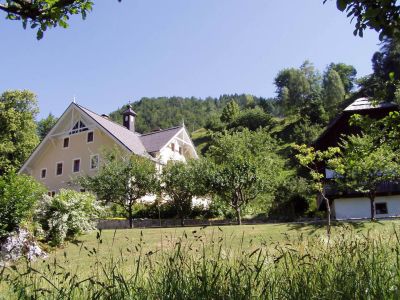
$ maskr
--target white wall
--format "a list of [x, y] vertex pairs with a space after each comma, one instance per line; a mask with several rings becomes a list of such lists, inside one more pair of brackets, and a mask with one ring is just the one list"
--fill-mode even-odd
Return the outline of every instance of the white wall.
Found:
[[[333, 208], [335, 212], [336, 219], [348, 219], [369, 218], [371, 217], [370, 202], [369, 198], [364, 198], [361, 197], [357, 198], [338, 198], [333, 201]], [[388, 214], [376, 214], [376, 218], [382, 218], [389, 217], [400, 216], [400, 194], [395, 196], [384, 196], [375, 198], [375, 203], [379, 203], [386, 202], [387, 204]]]

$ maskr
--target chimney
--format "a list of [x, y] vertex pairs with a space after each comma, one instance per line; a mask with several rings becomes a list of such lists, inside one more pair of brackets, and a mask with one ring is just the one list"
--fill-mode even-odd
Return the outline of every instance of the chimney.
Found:
[[129, 130], [133, 132], [135, 132], [135, 120], [136, 114], [133, 110], [130, 104], [128, 106], [127, 104], [127, 109], [122, 113], [123, 119], [123, 126], [127, 128]]

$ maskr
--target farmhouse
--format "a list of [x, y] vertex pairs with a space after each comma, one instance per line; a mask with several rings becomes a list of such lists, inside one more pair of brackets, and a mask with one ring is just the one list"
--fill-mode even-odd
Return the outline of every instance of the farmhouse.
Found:
[[[329, 147], [338, 146], [342, 135], [356, 134], [360, 132], [358, 128], [349, 124], [349, 120], [352, 115], [357, 114], [377, 119], [387, 116], [390, 112], [400, 110], [396, 104], [387, 102], [376, 104], [371, 103], [367, 98], [359, 98], [343, 110], [341, 114], [329, 124], [327, 128], [317, 140], [314, 144], [315, 148], [319, 150], [325, 150]], [[337, 190], [330, 182], [335, 173], [321, 165], [321, 171], [323, 171], [325, 176], [325, 192], [331, 203], [331, 208], [334, 219], [352, 219], [371, 218], [370, 200], [360, 193], [351, 190], [341, 191]], [[400, 216], [400, 185], [392, 182], [388, 182], [379, 186], [377, 196], [375, 200], [375, 209], [377, 218]], [[325, 210], [325, 202], [318, 198], [318, 205], [320, 210]]]
[[82, 191], [79, 186], [72, 185], [73, 178], [82, 175], [94, 175], [97, 171], [102, 162], [102, 154], [105, 150], [117, 147], [125, 153], [143, 156], [153, 161], [157, 170], [161, 171], [162, 167], [170, 160], [181, 161], [198, 158], [195, 148], [184, 125], [167, 129], [154, 131], [146, 134], [141, 134], [135, 131], [135, 120], [136, 114], [129, 105], [123, 113], [123, 124], [118, 124], [109, 119], [107, 115], [99, 115], [84, 107], [75, 103], [71, 103], [54, 126], [20, 169], [20, 173], [29, 174], [47, 186], [49, 195], [53, 195], [63, 188], [68, 188]]

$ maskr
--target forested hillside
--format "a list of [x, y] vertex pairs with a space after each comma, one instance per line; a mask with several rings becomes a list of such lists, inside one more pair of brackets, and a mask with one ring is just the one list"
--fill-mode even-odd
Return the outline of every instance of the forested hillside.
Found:
[[[274, 100], [262, 98], [250, 95], [243, 94], [239, 95], [223, 95], [218, 98], [209, 97], [205, 99], [193, 97], [188, 98], [180, 97], [171, 97], [143, 98], [136, 102], [131, 103], [133, 110], [137, 113], [136, 124], [136, 129], [138, 132], [145, 133], [157, 128], [166, 128], [179, 125], [184, 122], [187, 128], [192, 132], [200, 128], [205, 127], [209, 121], [219, 117], [227, 103], [233, 100], [242, 108], [250, 106], [259, 105], [264, 107], [268, 107], [273, 111]], [[126, 108], [124, 106], [109, 114], [114, 121], [121, 123], [122, 121], [121, 112]]]

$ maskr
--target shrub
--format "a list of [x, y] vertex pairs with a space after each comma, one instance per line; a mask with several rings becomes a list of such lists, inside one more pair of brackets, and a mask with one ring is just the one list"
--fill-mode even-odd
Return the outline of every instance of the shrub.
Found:
[[6, 236], [11, 232], [17, 229], [24, 222], [29, 223], [32, 217], [37, 200], [42, 196], [45, 191], [45, 188], [31, 177], [26, 175], [20, 175], [13, 173], [8, 174], [0, 177], [0, 238]]
[[71, 239], [86, 231], [94, 229], [94, 224], [93, 219], [97, 218], [101, 210], [100, 204], [99, 206], [94, 195], [90, 193], [82, 193], [71, 190], [62, 190], [54, 197], [44, 196], [43, 199], [38, 208], [36, 216], [37, 220], [40, 224], [45, 232], [47, 240], [53, 245], [61, 245], [67, 237]]

